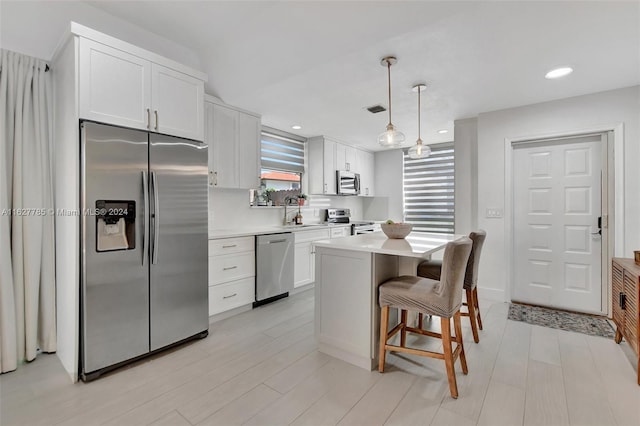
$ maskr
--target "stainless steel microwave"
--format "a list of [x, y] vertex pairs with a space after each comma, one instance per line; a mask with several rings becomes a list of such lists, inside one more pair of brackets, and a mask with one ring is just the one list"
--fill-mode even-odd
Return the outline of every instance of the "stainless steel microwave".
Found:
[[337, 191], [337, 195], [356, 195], [360, 194], [360, 174], [348, 171], [338, 170], [336, 171]]

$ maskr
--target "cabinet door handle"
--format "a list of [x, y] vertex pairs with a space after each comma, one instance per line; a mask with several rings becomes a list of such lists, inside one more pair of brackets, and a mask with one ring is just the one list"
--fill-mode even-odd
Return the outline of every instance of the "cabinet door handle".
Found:
[[146, 109], [147, 115], [147, 129], [151, 129], [151, 123], [150, 108], [148, 108]]
[[619, 306], [622, 308], [620, 309], [626, 310], [626, 296], [624, 293], [620, 292], [619, 295]]
[[237, 268], [237, 266], [234, 266], [230, 267], [224, 267], [223, 269], [224, 271], [228, 270], [232, 270]]
[[223, 245], [222, 248], [230, 248], [237, 247], [237, 245], [236, 244], [232, 244], [230, 245]]
[[327, 183], [324, 183], [324, 192], [325, 194], [328, 190], [328, 186]]
[[218, 184], [217, 176], [217, 172], [218, 171], [214, 172], [214, 186], [217, 186]]
[[210, 186], [214, 186], [214, 175], [213, 171], [209, 171], [209, 184]]
[[237, 296], [237, 293], [234, 293], [234, 294], [227, 296], [223, 296], [223, 299], [226, 299], [231, 298]]
[[155, 118], [155, 130], [158, 130], [158, 111], [156, 110], [154, 110]]

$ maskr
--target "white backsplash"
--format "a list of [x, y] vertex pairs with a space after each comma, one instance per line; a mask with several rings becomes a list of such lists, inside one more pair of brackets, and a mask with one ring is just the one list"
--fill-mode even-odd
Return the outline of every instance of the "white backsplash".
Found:
[[[284, 208], [254, 207], [249, 206], [249, 190], [209, 188], [209, 229], [233, 229], [246, 227], [277, 226], [282, 224]], [[350, 208], [352, 220], [362, 220], [364, 212], [363, 206], [365, 198], [352, 196], [326, 196], [310, 195], [301, 211], [304, 224], [318, 223], [326, 219], [322, 216], [323, 210], [330, 207], [339, 208]]]

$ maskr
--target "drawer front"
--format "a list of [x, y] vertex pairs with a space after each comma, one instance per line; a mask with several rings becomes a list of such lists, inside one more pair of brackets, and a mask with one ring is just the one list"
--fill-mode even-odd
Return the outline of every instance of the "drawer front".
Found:
[[248, 237], [230, 238], [209, 240], [209, 256], [222, 255], [251, 251], [255, 251], [255, 244], [253, 235]]
[[321, 240], [330, 238], [330, 233], [329, 229], [324, 229], [320, 230], [302, 231], [297, 231], [294, 235], [295, 243], [307, 242]]
[[236, 280], [255, 276], [255, 252], [245, 253], [218, 256], [209, 256], [209, 285], [214, 285]]
[[332, 228], [331, 231], [331, 238], [341, 237], [349, 235], [349, 232], [347, 227], [340, 227], [336, 228]]
[[242, 306], [246, 305], [255, 301], [255, 278], [253, 277], [219, 285], [209, 286], [209, 316]]

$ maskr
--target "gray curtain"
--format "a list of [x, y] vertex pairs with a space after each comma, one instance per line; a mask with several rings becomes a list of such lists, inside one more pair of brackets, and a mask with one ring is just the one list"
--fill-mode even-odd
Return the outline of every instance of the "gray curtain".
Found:
[[46, 65], [45, 61], [1, 49], [0, 54], [0, 372], [14, 371], [21, 362], [34, 360], [39, 349], [44, 352], [56, 352], [53, 184], [51, 131], [52, 119], [52, 100], [51, 73], [45, 71]]

